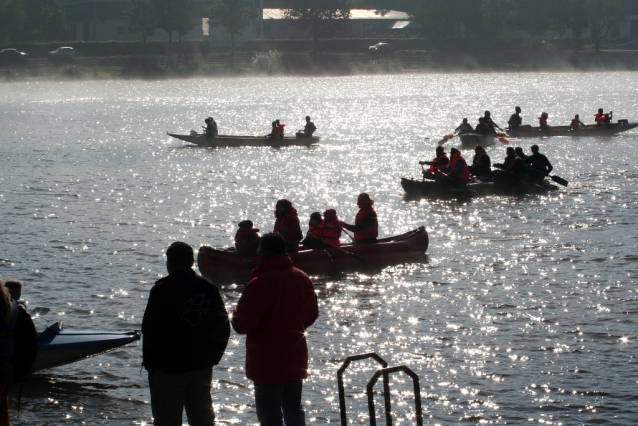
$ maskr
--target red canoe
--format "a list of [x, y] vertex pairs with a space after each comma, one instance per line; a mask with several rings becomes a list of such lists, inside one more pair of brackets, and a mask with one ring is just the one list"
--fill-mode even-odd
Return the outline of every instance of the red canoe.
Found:
[[[328, 248], [324, 250], [302, 250], [297, 253], [290, 254], [294, 266], [304, 271], [309, 275], [332, 275], [347, 271], [374, 269], [396, 264], [422, 261], [421, 256], [426, 252], [429, 242], [428, 234], [423, 226], [415, 230], [397, 236], [381, 239], [376, 244], [356, 245], [344, 245], [339, 248]], [[252, 271], [260, 263], [258, 257], [241, 257], [232, 252], [217, 249], [207, 246], [203, 246], [199, 248], [198, 259], [198, 267], [203, 276], [217, 283], [249, 279]]]

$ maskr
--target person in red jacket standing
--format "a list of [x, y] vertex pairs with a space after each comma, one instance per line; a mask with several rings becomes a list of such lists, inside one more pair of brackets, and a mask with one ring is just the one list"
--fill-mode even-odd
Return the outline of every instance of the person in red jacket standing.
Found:
[[286, 253], [286, 244], [282, 237], [274, 232], [262, 235], [259, 251], [261, 264], [253, 270], [251, 279], [244, 289], [236, 306], [233, 311], [232, 326], [238, 334], [246, 334], [246, 376], [254, 381], [256, 409], [259, 422], [263, 426], [282, 425], [282, 417], [287, 426], [305, 426], [305, 415], [301, 402], [303, 379], [307, 378], [308, 364], [308, 351], [305, 331], [318, 319], [318, 303], [313, 284], [304, 272], [292, 266], [292, 261]]
[[355, 218], [355, 224], [352, 225], [344, 223], [342, 227], [354, 233], [354, 244], [369, 244], [377, 242], [378, 232], [378, 221], [376, 212], [372, 207], [374, 202], [367, 193], [362, 193], [358, 196], [357, 205], [360, 209]]
[[275, 215], [276, 219], [274, 228], [274, 232], [281, 234], [286, 243], [287, 252], [294, 253], [299, 250], [299, 243], [303, 238], [303, 234], [301, 230], [297, 211], [289, 200], [282, 199], [277, 201], [275, 209]]

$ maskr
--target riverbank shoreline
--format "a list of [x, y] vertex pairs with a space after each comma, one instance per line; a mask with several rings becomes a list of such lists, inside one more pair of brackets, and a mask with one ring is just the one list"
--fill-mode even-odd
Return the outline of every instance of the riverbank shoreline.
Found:
[[229, 54], [141, 55], [129, 56], [98, 56], [78, 57], [74, 61], [65, 63], [54, 63], [42, 58], [33, 58], [21, 64], [13, 64], [0, 67], [0, 81], [127, 79], [141, 79], [158, 80], [176, 78], [207, 77], [216, 78], [244, 76], [338, 76], [416, 73], [482, 73], [505, 72], [570, 72], [633, 71], [638, 70], [638, 51], [628, 50], [609, 50], [599, 52], [579, 51], [523, 53], [519, 51], [494, 52], [488, 56], [441, 52], [417, 51], [401, 51], [389, 56], [375, 58], [363, 53], [283, 53], [274, 51], [263, 53], [238, 52], [233, 59]]

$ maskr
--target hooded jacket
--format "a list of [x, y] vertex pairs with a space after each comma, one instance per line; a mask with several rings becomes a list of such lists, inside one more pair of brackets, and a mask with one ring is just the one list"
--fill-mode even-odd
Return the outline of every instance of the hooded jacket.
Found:
[[318, 303], [313, 284], [304, 272], [292, 266], [292, 262], [288, 254], [280, 254], [268, 259], [254, 269], [251, 280], [245, 287], [233, 312], [232, 325], [237, 333], [247, 335], [246, 346], [246, 374], [249, 379], [260, 383], [279, 384], [295, 382], [306, 378], [308, 366], [308, 352], [306, 340], [306, 329], [314, 323], [318, 316]]

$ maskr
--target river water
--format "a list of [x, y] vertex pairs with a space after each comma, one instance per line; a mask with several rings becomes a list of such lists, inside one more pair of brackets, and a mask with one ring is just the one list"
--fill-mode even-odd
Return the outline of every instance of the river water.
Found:
[[[311, 364], [303, 395], [309, 424], [339, 423], [336, 371], [347, 356], [375, 351], [392, 365], [406, 365], [419, 376], [425, 424], [528, 424], [561, 425], [638, 423], [636, 344], [638, 240], [634, 222], [638, 205], [637, 131], [610, 138], [552, 138], [510, 141], [526, 150], [536, 142], [555, 165], [554, 173], [570, 181], [569, 186], [550, 196], [486, 197], [463, 203], [455, 201], [405, 200], [399, 178], [420, 176], [418, 161], [431, 159], [437, 141], [467, 116], [473, 124], [486, 108], [502, 127], [517, 104], [523, 108], [524, 123], [531, 123], [543, 111], [549, 112], [549, 125], [565, 124], [576, 112], [588, 123], [598, 108], [613, 109], [615, 118], [638, 119], [638, 73], [530, 73], [522, 74], [449, 74], [307, 78], [241, 78], [162, 81], [21, 82], [0, 84], [0, 171], [0, 279], [21, 279], [30, 308], [49, 307], [51, 312], [34, 319], [39, 330], [60, 319], [70, 329], [139, 330], [149, 291], [156, 279], [166, 274], [164, 250], [178, 239], [194, 245], [230, 246], [239, 220], [250, 219], [263, 231], [272, 231], [274, 204], [279, 197], [292, 200], [305, 224], [311, 212], [333, 207], [346, 222], [354, 221], [357, 193], [367, 191], [375, 201], [383, 237], [426, 226], [431, 239], [425, 263], [394, 266], [374, 273], [314, 279], [320, 302], [320, 317], [308, 333]], [[11, 401], [13, 425], [152, 425], [146, 374], [140, 371], [142, 347], [136, 343], [120, 350], [35, 375], [23, 388], [20, 420], [15, 420], [16, 400]], [[200, 149], [166, 137], [166, 131], [199, 129], [205, 116], [214, 115], [222, 134], [265, 134], [276, 117], [287, 124], [288, 133], [302, 127], [305, 115], [311, 115], [322, 139], [316, 147]], [[232, 424], [256, 424], [252, 384], [244, 376], [245, 338], [233, 333], [226, 355], [214, 373], [214, 400], [219, 422]], [[348, 416], [352, 424], [369, 424], [365, 387], [377, 367], [371, 362], [359, 362], [346, 373]], [[411, 381], [402, 373], [391, 380], [394, 424], [415, 424]], [[242, 285], [221, 290], [229, 311], [236, 304]], [[503, 160], [504, 146], [487, 148], [494, 163]], [[384, 424], [382, 396], [375, 395], [379, 424]]]

